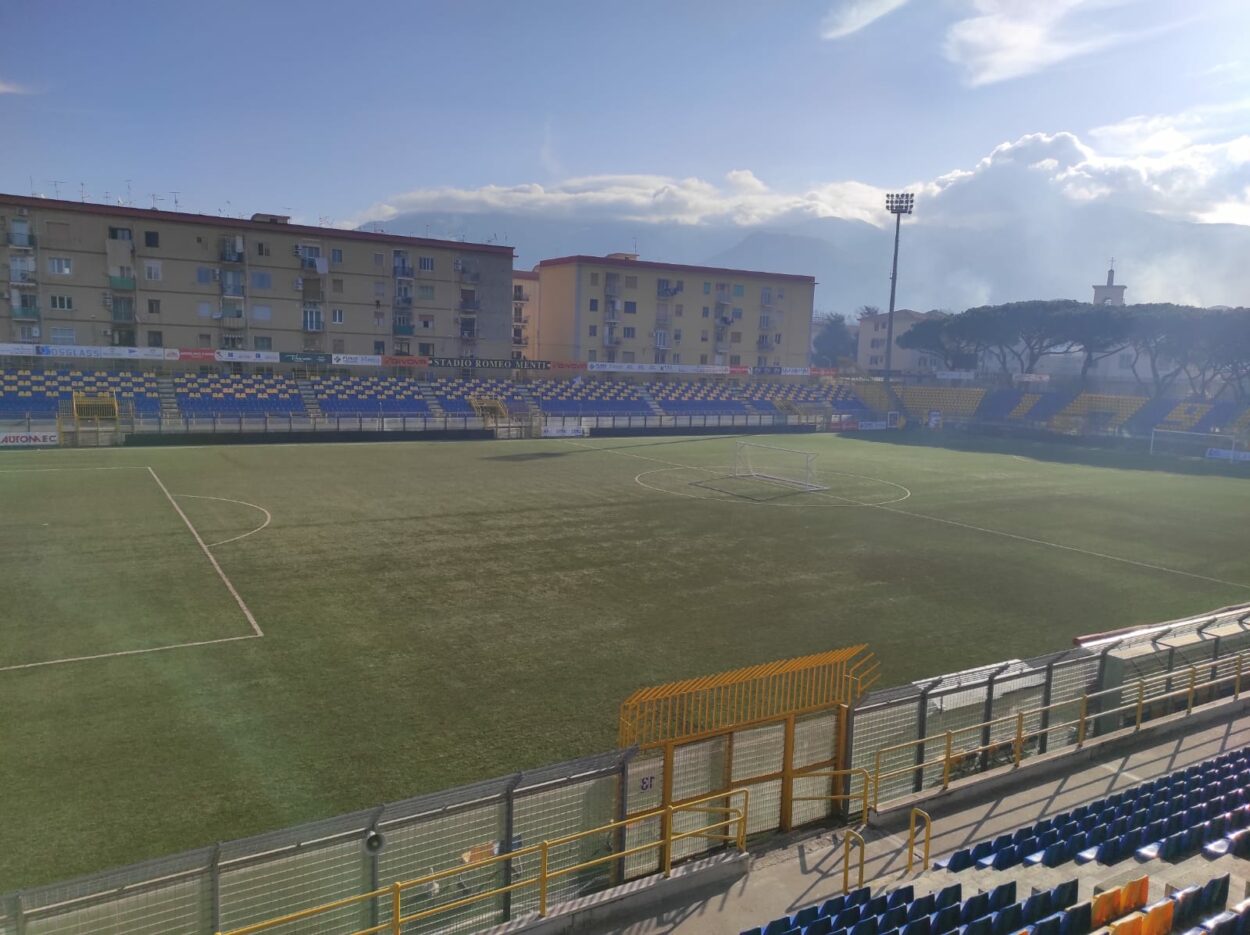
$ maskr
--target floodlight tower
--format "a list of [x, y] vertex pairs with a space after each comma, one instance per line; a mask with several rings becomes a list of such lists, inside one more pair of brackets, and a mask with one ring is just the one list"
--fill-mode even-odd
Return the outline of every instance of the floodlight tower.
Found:
[[890, 293], [887, 321], [887, 335], [884, 382], [888, 390], [891, 379], [894, 319], [899, 243], [902, 215], [913, 213], [914, 195], [909, 193], [886, 194], [886, 209], [896, 216], [896, 223]]

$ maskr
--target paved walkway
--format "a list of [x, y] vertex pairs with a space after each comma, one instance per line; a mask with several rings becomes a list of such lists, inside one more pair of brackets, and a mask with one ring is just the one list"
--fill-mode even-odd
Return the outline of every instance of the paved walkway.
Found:
[[[1147, 733], [1142, 749], [1076, 765], [1071, 773], [1058, 777], [1039, 777], [1035, 783], [1022, 774], [1020, 788], [993, 799], [966, 806], [933, 807], [932, 858], [1158, 776], [1236, 748], [1250, 746], [1250, 713], [1153, 744]], [[842, 893], [842, 835], [835, 830], [807, 838], [753, 858], [749, 874], [727, 891], [691, 904], [660, 911], [655, 916], [612, 930], [625, 935], [736, 933]], [[1162, 895], [1162, 879], [1179, 880], [1207, 871], [1209, 877], [1224, 871], [1198, 856], [1201, 865], [1125, 862], [1110, 868], [1095, 864], [1029, 870], [1028, 884], [1082, 877], [1081, 898], [1087, 897], [1095, 880], [1115, 885], [1125, 879], [1152, 872], [1152, 899]], [[864, 832], [867, 843], [866, 881], [881, 889], [891, 887], [905, 876], [906, 830], [900, 836], [871, 829]], [[987, 871], [957, 874], [929, 872], [915, 882], [918, 895], [959, 879], [971, 893]], [[1230, 902], [1241, 898], [1241, 889], [1234, 885]]]

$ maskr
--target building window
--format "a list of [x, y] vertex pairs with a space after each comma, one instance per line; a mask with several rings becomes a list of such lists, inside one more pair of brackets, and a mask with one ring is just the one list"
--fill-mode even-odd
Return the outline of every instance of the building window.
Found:
[[112, 240], [127, 241], [133, 241], [133, 236], [130, 228], [114, 227], [110, 226], [108, 229], [108, 238]]
[[161, 313], [161, 299], [147, 299], [147, 314], [150, 316], [155, 316]]
[[160, 281], [162, 278], [162, 271], [161, 262], [149, 260], [144, 263], [145, 280], [150, 281]]
[[597, 337], [598, 333], [597, 325], [591, 324], [589, 326], [588, 333], [590, 337]]
[[708, 362], [708, 356], [705, 352], [704, 354], [700, 354], [699, 359], [699, 363], [702, 365], [706, 365]]
[[782, 342], [782, 333], [774, 333], [774, 344], [780, 345]]
[[270, 321], [272, 317], [272, 311], [271, 307], [263, 305], [254, 305], [252, 308], [252, 321]]
[[221, 340], [221, 348], [234, 350], [243, 349], [243, 343], [244, 339], [242, 335], [222, 335]]
[[163, 331], [149, 330], [147, 333], [147, 346], [155, 348], [163, 347]]
[[331, 248], [331, 262], [336, 265], [344, 263], [343, 251], [341, 248]]
[[197, 305], [197, 316], [201, 318], [209, 318], [212, 316], [213, 306], [211, 302], [199, 302]]
[[331, 281], [331, 292], [341, 294], [344, 290], [344, 282], [342, 278], [333, 278]]
[[735, 297], [743, 297], [745, 293], [744, 286], [741, 284], [734, 284], [732, 290], [732, 295]]
[[674, 330], [673, 335], [675, 343], [679, 343], [682, 338], [682, 329], [678, 328]]
[[213, 275], [214, 270], [208, 267], [202, 266], [198, 266], [196, 272], [196, 281], [200, 284], [208, 284], [213, 282]]
[[884, 343], [883, 339], [878, 338], [874, 338], [870, 340], [870, 347], [874, 349], [881, 347]]
[[627, 326], [622, 329], [624, 339], [625, 338], [636, 338], [636, 331], [635, 327], [631, 326]]
[[589, 349], [587, 352], [587, 358], [588, 362], [596, 362], [598, 358], [597, 357], [597, 349]]
[[386, 283], [379, 281], [374, 281], [374, 295], [379, 298], [384, 297], [386, 293]]
[[272, 351], [272, 336], [258, 336], [260, 335], [254, 337], [254, 349], [258, 351]]
[[257, 256], [267, 257], [270, 256], [270, 249], [268, 243], [257, 241]]
[[373, 263], [375, 267], [384, 267], [384, 253], [373, 253]]
[[211, 334], [203, 333], [197, 334], [197, 344], [199, 348], [212, 348], [212, 338]]
[[632, 351], [622, 351], [621, 360], [624, 363], [633, 363], [635, 360], [635, 353]]
[[306, 331], [322, 331], [324, 324], [322, 310], [320, 306], [305, 306], [303, 309], [303, 329]]
[[[148, 248], [159, 248], [160, 244], [160, 236], [158, 231], [144, 231], [144, 245]], [[161, 346], [160, 344], [152, 345], [148, 346]], [[154, 333], [159, 335], [159, 331]], [[148, 333], [152, 334], [153, 332]]]
[[741, 359], [740, 355], [730, 355], [729, 364], [732, 366], [741, 366]]
[[376, 355], [385, 355], [385, 341], [373, 341], [373, 353]]
[[706, 329], [702, 329], [700, 338], [701, 342], [707, 342], [709, 339], [709, 331]]
[[424, 315], [419, 318], [419, 324], [422, 330], [432, 330], [434, 326], [434, 319], [432, 316]]
[[730, 343], [741, 343], [742, 339], [742, 332], [731, 332], [730, 337]]
[[635, 301], [629, 300], [624, 302], [624, 314], [636, 314], [637, 310], [637, 305]]
[[50, 274], [57, 275], [72, 275], [72, 259], [67, 257], [50, 257], [48, 261], [48, 270]]
[[434, 271], [434, 258], [429, 256], [421, 256], [418, 258], [419, 262], [418, 270], [429, 272]]
[[624, 287], [628, 289], [637, 289], [638, 277], [635, 275], [626, 275], [624, 278]]
[[599, 303], [598, 299], [593, 298], [589, 300], [589, 311], [593, 312], [597, 312], [599, 309]]
[[341, 325], [344, 323], [344, 314], [343, 309], [339, 308], [332, 309], [332, 324]]
[[411, 354], [411, 345], [409, 341], [403, 340], [404, 341], [397, 340], [395, 343], [395, 355], [408, 356]]
[[61, 295], [53, 295], [49, 297], [49, 307], [54, 310], [69, 311], [73, 309], [72, 297]]
[[53, 327], [51, 330], [51, 343], [57, 345], [72, 345], [76, 343], [76, 338], [75, 329], [71, 327]]
[[345, 340], [341, 338], [333, 338], [331, 344], [331, 352], [342, 354], [345, 350]]
[[417, 288], [417, 299], [424, 301], [433, 301], [435, 297], [435, 289], [433, 285], [423, 284], [419, 284]]
[[251, 276], [252, 289], [268, 289], [272, 288], [272, 274], [268, 272], [252, 271]]
[[600, 276], [598, 272], [591, 272], [589, 279], [591, 286], [598, 286], [600, 282]]
[[684, 312], [684, 305], [680, 303], [676, 303], [674, 313], [675, 317], [682, 317]]
[[434, 352], [434, 343], [426, 343], [418, 342], [418, 353], [423, 356], [433, 356]]
[[702, 317], [706, 319], [710, 317], [710, 311], [709, 307], [705, 306], [702, 309]]

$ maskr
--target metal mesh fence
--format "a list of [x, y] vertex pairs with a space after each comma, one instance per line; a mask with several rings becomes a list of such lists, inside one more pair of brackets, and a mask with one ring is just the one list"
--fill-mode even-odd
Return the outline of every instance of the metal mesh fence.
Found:
[[[672, 797], [674, 802], [693, 799], [725, 788], [729, 739], [726, 735], [676, 747], [673, 758], [673, 784]], [[718, 818], [710, 813], [685, 812], [674, 816], [674, 833], [690, 832], [714, 823]], [[705, 838], [693, 836], [677, 842], [673, 849], [674, 859], [682, 859], [706, 852], [713, 845]]]
[[[638, 754], [628, 763], [625, 789], [627, 814], [634, 815], [658, 809], [663, 803], [664, 773], [664, 752], [657, 749]], [[662, 819], [656, 816], [630, 825], [625, 832], [626, 850], [661, 839]], [[629, 879], [658, 872], [661, 866], [661, 854], [657, 848], [630, 856], [624, 862], [624, 877]]]
[[1054, 752], [1076, 744], [1078, 730], [1075, 723], [1080, 713], [1080, 698], [1085, 693], [1096, 689], [1100, 663], [1099, 656], [1091, 653], [1081, 658], [1053, 662], [1051, 668], [1049, 697], [1051, 708], [1047, 716], [1046, 752]]
[[[837, 710], [805, 716], [796, 719], [793, 738], [792, 767], [797, 770], [820, 764], [831, 764], [837, 752], [839, 717]], [[833, 812], [833, 802], [815, 799], [836, 794], [833, 778], [825, 776], [798, 777], [794, 779], [792, 788], [791, 825], [797, 826], [828, 818]]]
[[[919, 739], [921, 694], [915, 686], [904, 686], [868, 694], [853, 712], [851, 767], [867, 769], [874, 776], [878, 760], [878, 751]], [[916, 764], [916, 752], [914, 746], [889, 751], [880, 757], [880, 768], [883, 778], [877, 793], [881, 801], [914, 792], [914, 774], [896, 772]]]

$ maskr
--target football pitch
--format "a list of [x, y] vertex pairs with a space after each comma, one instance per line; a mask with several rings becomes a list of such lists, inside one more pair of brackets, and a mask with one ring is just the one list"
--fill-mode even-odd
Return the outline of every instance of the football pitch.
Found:
[[1250, 479], [1136, 455], [1016, 441], [952, 439], [943, 447], [889, 435], [877, 439], [770, 435], [753, 441], [813, 452], [820, 490], [802, 492], [731, 475], [738, 439], [718, 437], [208, 447], [0, 452], [0, 893], [612, 748], [619, 702], [637, 687], [865, 641], [880, 656], [883, 686], [1061, 648], [1078, 634], [1168, 619], [1250, 599]]

